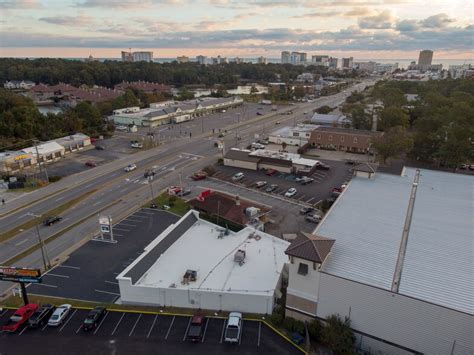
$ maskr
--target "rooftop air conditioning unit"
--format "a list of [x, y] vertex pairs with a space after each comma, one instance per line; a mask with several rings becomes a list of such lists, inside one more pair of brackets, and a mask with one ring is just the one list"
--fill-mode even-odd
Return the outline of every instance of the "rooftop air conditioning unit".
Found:
[[245, 261], [246, 254], [245, 250], [238, 249], [235, 254], [234, 257], [234, 261], [238, 263], [241, 267], [244, 263]]

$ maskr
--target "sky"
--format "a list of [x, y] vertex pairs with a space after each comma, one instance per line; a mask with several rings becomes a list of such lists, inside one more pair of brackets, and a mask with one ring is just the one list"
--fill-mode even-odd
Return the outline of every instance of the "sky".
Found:
[[355, 58], [388, 59], [394, 58], [417, 59], [419, 50], [432, 49], [437, 59], [474, 59], [474, 1], [460, 0], [296, 0], [292, 1], [278, 0], [0, 0], [0, 57], [82, 57], [111, 58], [120, 57], [121, 50], [153, 50], [155, 58], [171, 58], [181, 55], [192, 57], [199, 55], [237, 57], [258, 57], [279, 58], [282, 50], [306, 51], [309, 55], [324, 54], [338, 57], [351, 56]]

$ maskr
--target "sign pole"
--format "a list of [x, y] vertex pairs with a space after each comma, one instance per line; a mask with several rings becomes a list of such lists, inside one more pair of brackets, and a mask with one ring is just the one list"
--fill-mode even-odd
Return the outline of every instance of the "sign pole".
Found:
[[21, 292], [24, 303], [26, 306], [29, 302], [28, 297], [26, 289], [25, 284], [24, 282], [20, 282], [21, 288]]

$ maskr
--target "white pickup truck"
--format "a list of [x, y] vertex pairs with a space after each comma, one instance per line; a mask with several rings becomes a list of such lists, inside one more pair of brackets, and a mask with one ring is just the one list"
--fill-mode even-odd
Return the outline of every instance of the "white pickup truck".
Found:
[[224, 341], [227, 343], [239, 343], [241, 335], [242, 329], [242, 314], [238, 312], [231, 312], [229, 315], [227, 322], [225, 333]]

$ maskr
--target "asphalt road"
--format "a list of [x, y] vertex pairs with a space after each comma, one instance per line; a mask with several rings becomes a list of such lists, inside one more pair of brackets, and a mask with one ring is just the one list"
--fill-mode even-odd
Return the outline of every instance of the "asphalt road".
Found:
[[[195, 134], [190, 138], [175, 139], [160, 147], [138, 153], [131, 157], [125, 157], [85, 172], [70, 176], [58, 182], [41, 189], [36, 193], [23, 196], [1, 208], [0, 213], [8, 214], [0, 219], [0, 230], [8, 230], [23, 223], [30, 218], [27, 213], [45, 214], [49, 209], [94, 189], [99, 189], [90, 198], [64, 214], [65, 222], [53, 228], [60, 228], [100, 209], [112, 202], [117, 202], [101, 212], [118, 218], [141, 205], [150, 197], [149, 185], [142, 184], [143, 173], [146, 167], [157, 165], [162, 169], [158, 179], [153, 180], [153, 187], [156, 191], [177, 183], [179, 171], [185, 176], [215, 161], [221, 153], [214, 145], [219, 133], [208, 132], [203, 135]], [[281, 125], [301, 122], [309, 117], [303, 113], [324, 105], [336, 106], [344, 101], [351, 90], [360, 89], [366, 84], [361, 83], [346, 91], [332, 96], [319, 98], [310, 103], [300, 104], [291, 107], [293, 115], [276, 115], [249, 117], [250, 122], [239, 122], [227, 127], [228, 135], [224, 138], [226, 150], [234, 146], [245, 146], [254, 140], [254, 134], [268, 133], [275, 128], [277, 120]], [[52, 261], [97, 232], [97, 221], [95, 216], [65, 233], [59, 238], [47, 244], [47, 251]], [[12, 256], [24, 250], [27, 244], [35, 242], [31, 232], [14, 239], [0, 248], [1, 255]], [[41, 253], [37, 250], [18, 262], [17, 266], [27, 266], [42, 267]], [[130, 162], [135, 162], [139, 168], [128, 176], [126, 182], [122, 168]], [[0, 295], [14, 284], [4, 281], [0, 286]], [[184, 153], [193, 154], [193, 158], [181, 162]], [[162, 163], [165, 159], [176, 159], [170, 168], [168, 162]], [[23, 209], [9, 214], [8, 211], [17, 208]], [[32, 204], [36, 199], [42, 199], [38, 203]], [[0, 261], [6, 258], [0, 256]]]

